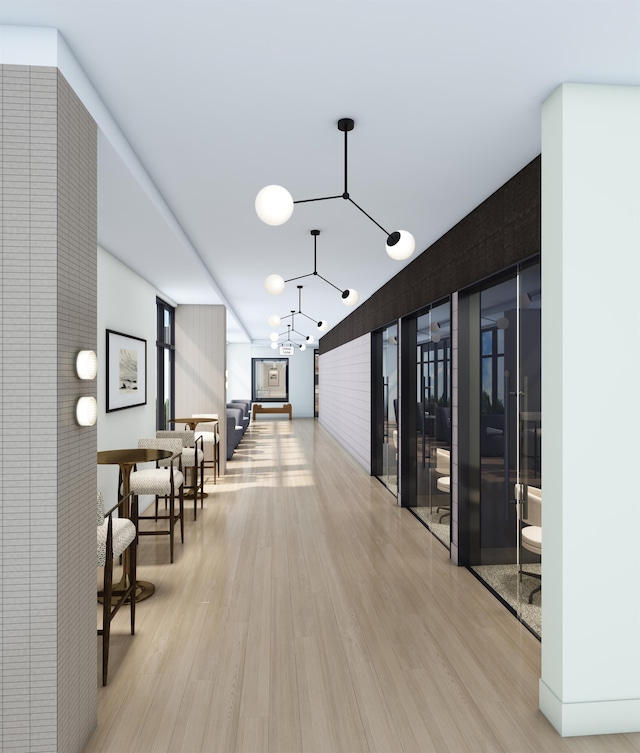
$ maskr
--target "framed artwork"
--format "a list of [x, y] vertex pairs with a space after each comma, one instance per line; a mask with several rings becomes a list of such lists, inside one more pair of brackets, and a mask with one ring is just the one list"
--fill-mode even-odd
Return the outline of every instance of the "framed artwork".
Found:
[[106, 413], [147, 404], [147, 395], [146, 340], [110, 330], [106, 330]]
[[270, 369], [268, 373], [268, 379], [269, 387], [279, 387], [279, 374], [277, 369]]

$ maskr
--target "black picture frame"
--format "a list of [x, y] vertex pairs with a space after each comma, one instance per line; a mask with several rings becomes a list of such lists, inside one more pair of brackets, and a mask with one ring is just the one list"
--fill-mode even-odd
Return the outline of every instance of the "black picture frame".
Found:
[[147, 404], [147, 340], [108, 329], [106, 333], [106, 412], [113, 412]]
[[252, 358], [252, 401], [257, 403], [272, 402], [285, 403], [289, 401], [289, 377], [288, 370], [289, 358]]

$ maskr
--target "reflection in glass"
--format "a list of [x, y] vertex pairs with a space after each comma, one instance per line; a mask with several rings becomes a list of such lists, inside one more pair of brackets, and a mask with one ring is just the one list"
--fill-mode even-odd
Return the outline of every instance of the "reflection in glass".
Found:
[[416, 468], [417, 472], [416, 499], [411, 504], [415, 513], [444, 545], [450, 548], [451, 530], [451, 349], [450, 304], [447, 302], [432, 308], [417, 319], [416, 365], [417, 369], [417, 444]]
[[252, 358], [252, 402], [287, 402], [289, 398], [288, 387], [288, 359], [284, 358], [268, 359]]
[[157, 297], [156, 326], [157, 333], [156, 346], [156, 428], [162, 430], [168, 428], [167, 419], [173, 415], [173, 407], [175, 399], [175, 335], [174, 331], [175, 309]]
[[[521, 270], [511, 278], [482, 290], [480, 294], [480, 352], [479, 448], [480, 454], [479, 561], [473, 564], [473, 569], [516, 613], [537, 635], [541, 635], [540, 555], [531, 547], [523, 547], [523, 530], [536, 518], [535, 507], [541, 495], [541, 469], [540, 459], [541, 439], [541, 329], [540, 265], [536, 264]], [[525, 543], [533, 532], [529, 530], [524, 535]], [[528, 596], [533, 592], [532, 604]], [[529, 505], [529, 487], [532, 501]]]
[[394, 325], [385, 329], [382, 334], [382, 368], [383, 400], [382, 413], [384, 422], [383, 431], [382, 464], [382, 474], [379, 478], [391, 492], [397, 495], [398, 491], [398, 352], [398, 337], [397, 326]]

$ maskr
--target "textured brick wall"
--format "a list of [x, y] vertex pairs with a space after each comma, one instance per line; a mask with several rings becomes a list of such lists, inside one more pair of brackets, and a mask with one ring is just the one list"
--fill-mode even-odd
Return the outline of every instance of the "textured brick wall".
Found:
[[540, 180], [541, 158], [537, 157], [380, 289], [346, 318], [320, 339], [319, 349], [321, 354], [384, 326], [521, 261], [540, 253]]
[[1, 66], [1, 143], [0, 206], [2, 222], [0, 278], [0, 435], [2, 439], [0, 501], [0, 750], [52, 753], [82, 751], [96, 720], [95, 552], [96, 430], [75, 425], [75, 402], [81, 394], [95, 394], [95, 383], [83, 383], [75, 376], [75, 355], [80, 348], [96, 348], [96, 126], [57, 69], [13, 66]]

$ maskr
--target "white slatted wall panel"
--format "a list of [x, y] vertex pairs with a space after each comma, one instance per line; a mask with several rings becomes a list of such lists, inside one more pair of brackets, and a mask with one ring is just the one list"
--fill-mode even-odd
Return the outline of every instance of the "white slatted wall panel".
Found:
[[327, 353], [320, 356], [319, 375], [319, 422], [370, 474], [371, 470], [371, 336], [367, 334]]
[[[219, 417], [219, 427], [221, 448], [226, 448], [226, 398], [225, 381], [226, 359], [226, 308], [220, 305], [178, 305], [175, 314], [176, 342], [175, 373], [175, 396], [177, 417], [190, 416], [194, 413], [217, 413]], [[220, 455], [221, 470], [223, 473], [226, 465], [226, 452], [221, 450]]]

